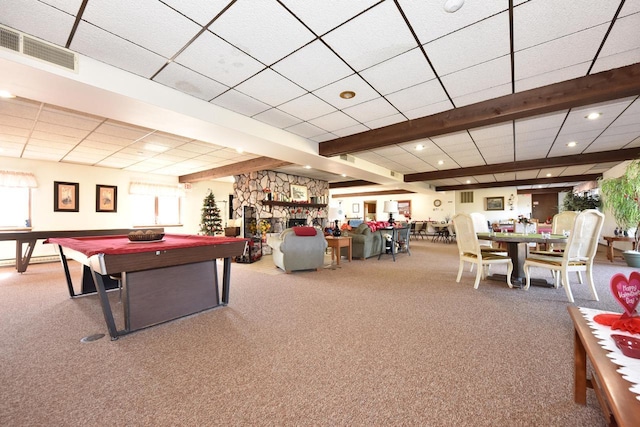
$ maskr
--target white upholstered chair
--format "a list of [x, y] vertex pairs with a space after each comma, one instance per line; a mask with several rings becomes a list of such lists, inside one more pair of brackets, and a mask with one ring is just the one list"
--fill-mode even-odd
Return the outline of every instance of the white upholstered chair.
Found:
[[457, 244], [459, 251], [460, 262], [456, 282], [459, 283], [461, 278], [464, 267], [464, 263], [467, 262], [477, 266], [476, 279], [475, 277], [474, 289], [478, 288], [481, 277], [485, 277], [490, 266], [494, 264], [507, 264], [508, 270], [506, 278], [508, 286], [512, 288], [511, 278], [511, 274], [513, 270], [513, 264], [511, 259], [507, 256], [495, 253], [483, 253], [480, 246], [476, 233], [472, 217], [468, 214], [457, 214], [453, 219], [453, 226], [455, 231]]
[[[570, 231], [573, 227], [574, 221], [578, 214], [576, 211], [564, 211], [554, 215], [552, 222], [552, 234], [562, 234], [566, 231]], [[542, 256], [553, 256], [562, 257], [566, 243], [551, 243], [543, 250], [534, 250], [530, 251], [531, 257]], [[576, 272], [580, 285], [583, 281], [580, 271], [576, 271]], [[556, 285], [559, 281], [556, 276], [558, 272], [552, 271]]]
[[530, 267], [544, 268], [549, 269], [553, 272], [555, 280], [555, 287], [558, 288], [561, 282], [564, 287], [568, 300], [573, 303], [574, 301], [569, 281], [569, 271], [586, 272], [587, 280], [594, 300], [599, 301], [593, 281], [592, 268], [597, 249], [599, 236], [604, 222], [604, 215], [596, 210], [591, 209], [580, 212], [576, 217], [564, 250], [561, 257], [552, 255], [536, 255], [527, 258], [524, 263], [524, 270], [526, 278], [525, 290], [530, 287]]

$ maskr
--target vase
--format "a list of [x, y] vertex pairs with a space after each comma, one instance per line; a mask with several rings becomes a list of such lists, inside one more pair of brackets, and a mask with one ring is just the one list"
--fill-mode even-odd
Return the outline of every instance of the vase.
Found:
[[338, 224], [338, 220], [335, 220], [335, 226], [332, 234], [333, 234], [334, 237], [340, 237], [341, 235], [341, 231]]

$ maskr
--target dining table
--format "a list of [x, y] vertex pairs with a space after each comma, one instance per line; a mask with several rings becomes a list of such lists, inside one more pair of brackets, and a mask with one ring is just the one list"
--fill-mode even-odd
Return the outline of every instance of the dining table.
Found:
[[[526, 280], [524, 269], [524, 263], [529, 254], [529, 243], [545, 244], [548, 248], [549, 243], [567, 243], [567, 237], [561, 234], [523, 233], [517, 233], [483, 232], [477, 234], [479, 240], [490, 240], [506, 244], [506, 250], [513, 263], [513, 269], [511, 279], [513, 285], [519, 287], [524, 287]], [[531, 278], [531, 285], [538, 286], [553, 287], [554, 284], [545, 279]], [[493, 274], [487, 278], [505, 281], [505, 276]]]

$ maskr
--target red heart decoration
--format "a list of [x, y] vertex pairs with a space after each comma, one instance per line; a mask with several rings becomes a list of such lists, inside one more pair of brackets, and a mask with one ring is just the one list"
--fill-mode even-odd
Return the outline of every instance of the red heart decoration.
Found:
[[622, 273], [615, 274], [611, 279], [610, 284], [611, 291], [614, 297], [624, 309], [626, 315], [630, 317], [634, 316], [636, 308], [640, 300], [640, 272], [633, 271], [630, 275], [628, 280]]

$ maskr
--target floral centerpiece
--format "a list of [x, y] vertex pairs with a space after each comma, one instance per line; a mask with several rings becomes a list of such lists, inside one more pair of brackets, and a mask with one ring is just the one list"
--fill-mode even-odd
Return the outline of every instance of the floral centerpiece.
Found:
[[263, 188], [262, 192], [263, 192], [265, 196], [265, 200], [272, 200], [271, 188]]
[[517, 222], [521, 224], [529, 224], [533, 222], [528, 218], [523, 215], [518, 215]]

